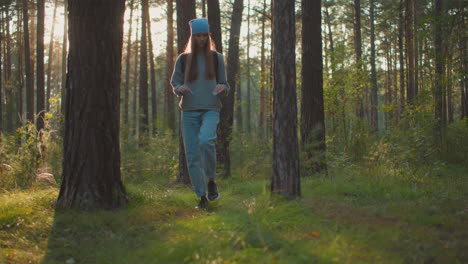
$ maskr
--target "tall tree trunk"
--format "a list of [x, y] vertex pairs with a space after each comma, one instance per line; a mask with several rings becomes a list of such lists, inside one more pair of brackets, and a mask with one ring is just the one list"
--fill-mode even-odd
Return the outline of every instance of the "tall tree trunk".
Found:
[[139, 125], [139, 140], [141, 146], [144, 140], [148, 136], [149, 126], [148, 117], [149, 113], [148, 108], [148, 84], [147, 51], [147, 23], [149, 11], [148, 10], [148, 0], [142, 0], [141, 5], [142, 3], [141, 30], [140, 46], [140, 50], [139, 87], [139, 116], [140, 120]]
[[[301, 135], [303, 150], [306, 154], [308, 162], [313, 172], [318, 172], [326, 171], [327, 166], [324, 157], [324, 152], [326, 151], [325, 136], [324, 102], [323, 95], [323, 70], [322, 47], [321, 16], [321, 0], [302, 0], [302, 76], [302, 91], [301, 114]], [[284, 87], [284, 89], [293, 89], [290, 87]]]
[[399, 16], [398, 37], [399, 60], [399, 71], [400, 75], [399, 79], [400, 93], [399, 110], [399, 114], [400, 116], [403, 112], [405, 104], [405, 72], [404, 49], [404, 45], [403, 47], [404, 39], [404, 21], [403, 12], [404, 8], [403, 6], [404, 2], [403, 1], [405, 0], [400, 0]]
[[164, 93], [165, 109], [164, 114], [167, 124], [168, 128], [175, 133], [176, 126], [175, 121], [174, 96], [172, 92], [172, 87], [170, 83], [171, 78], [174, 66], [174, 34], [173, 15], [174, 11], [173, 4], [173, 0], [167, 0], [167, 32], [166, 55], [165, 86]]
[[[134, 57], [133, 78], [132, 110], [132, 136], [136, 137], [139, 133], [138, 132], [138, 126], [139, 122], [138, 117], [138, 99], [139, 77], [139, 59], [140, 45], [140, 41], [139, 41], [135, 41], [134, 45], [135, 51]], [[137, 16], [136, 26], [137, 24], [135, 39], [136, 40], [140, 37], [140, 16]], [[136, 8], [138, 11], [138, 4]]]
[[[362, 48], [361, 25], [361, 9], [360, 0], [354, 0], [354, 28], [353, 26], [354, 32], [354, 44], [356, 59], [356, 65], [358, 72], [362, 71]], [[358, 96], [356, 114], [358, 117], [363, 118], [365, 113], [364, 108], [364, 103], [365, 99], [363, 97], [367, 96], [364, 91], [360, 91], [361, 96]]]
[[415, 84], [414, 80], [415, 72], [415, 67], [414, 60], [415, 56], [414, 52], [413, 23], [413, 12], [414, 14], [413, 5], [413, 0], [406, 0], [405, 17], [405, 26], [406, 32], [405, 36], [406, 46], [406, 54], [408, 74], [407, 83], [407, 100], [408, 104], [413, 104], [415, 99]]
[[[3, 93], [3, 82], [2, 77], [3, 73], [2, 68], [2, 53], [3, 55], [2, 44], [3, 38], [0, 38], [0, 143], [2, 139], [1, 137], [3, 133], [4, 128], [3, 125], [3, 104], [4, 100]], [[3, 25], [4, 21], [3, 14], [2, 12], [0, 21]], [[3, 29], [2, 31], [2, 35], [4, 35]]]
[[436, 139], [438, 144], [441, 144], [442, 128], [444, 123], [443, 112], [443, 62], [442, 39], [442, 1], [444, 0], [435, 0], [434, 13], [434, 40], [435, 62], [435, 81], [433, 91], [433, 95], [435, 102], [435, 117], [436, 121], [435, 128]]
[[452, 53], [451, 51], [447, 58], [448, 60], [446, 65], [447, 69], [447, 85], [446, 83], [447, 91], [447, 123], [449, 124], [453, 123], [454, 119], [454, 115], [453, 96], [453, 92], [452, 71], [452, 65], [453, 61], [452, 58], [453, 54], [450, 53]]
[[206, 17], [206, 0], [202, 0], [202, 17]]
[[[23, 38], [17, 36], [17, 44], [18, 62], [17, 78], [18, 82], [17, 91], [18, 94], [17, 99], [17, 117], [19, 118], [14, 119], [17, 121], [16, 125], [17, 127], [21, 126], [24, 119], [24, 102], [23, 104], [24, 98], [24, 92], [25, 88], [24, 86], [25, 82], [24, 77], [24, 73], [23, 71], [24, 67], [23, 62], [24, 64], [23, 56], [24, 47]], [[18, 0], [17, 5], [18, 9], [17, 10], [17, 14], [18, 20], [17, 27], [19, 32], [19, 36], [24, 32], [21, 32], [22, 28], [24, 28], [22, 24], [23, 18], [22, 20], [23, 6], [19, 5], [19, 1], [24, 1], [22, 0]]]
[[64, 106], [66, 95], [66, 80], [67, 58], [67, 54], [68, 38], [68, 34], [66, 34], [68, 27], [68, 0], [64, 0], [64, 25], [63, 32], [64, 32], [63, 36], [62, 45], [62, 57], [61, 84], [61, 111], [63, 115], [64, 113]]
[[[177, 22], [177, 48], [179, 54], [183, 52], [186, 44], [190, 36], [190, 32], [189, 21], [195, 18], [195, 0], [176, 0]], [[184, 146], [181, 128], [181, 113], [179, 110], [179, 173], [177, 177], [177, 182], [184, 184], [190, 184], [190, 180], [188, 170], [185, 152], [185, 146]], [[208, 1], [208, 5], [210, 4]], [[213, 20], [211, 23], [213, 24]], [[213, 28], [212, 31], [213, 34]]]
[[331, 20], [328, 8], [329, 6], [330, 5], [326, 3], [325, 6], [325, 11], [326, 19], [325, 19], [328, 29], [328, 35], [330, 46], [331, 57], [330, 58], [331, 63], [332, 71], [334, 71], [334, 61], [335, 63], [334, 56], [334, 45], [333, 34], [331, 28]]
[[412, 24], [413, 32], [413, 48], [414, 56], [413, 60], [414, 66], [414, 95], [416, 98], [419, 92], [419, 64], [418, 59], [419, 61], [419, 53], [418, 51], [419, 47], [418, 32], [418, 28], [420, 27], [418, 23], [418, 15], [421, 11], [419, 7], [418, 6], [418, 0], [412, 0], [413, 8], [412, 6], [413, 14], [413, 26]]
[[49, 50], [47, 70], [47, 76], [46, 85], [47, 89], [46, 98], [45, 104], [46, 102], [46, 110], [49, 111], [50, 109], [50, 105], [49, 101], [51, 94], [51, 88], [52, 90], [51, 83], [51, 79], [52, 65], [53, 57], [54, 37], [55, 27], [56, 15], [58, 0], [55, 0], [53, 15], [52, 21], [52, 25], [49, 43]]
[[24, 54], [26, 77], [26, 120], [34, 124], [34, 96], [33, 73], [31, 63], [30, 47], [29, 34], [29, 21], [28, 4], [28, 0], [22, 0], [23, 20], [23, 38]]
[[374, 132], [378, 132], [378, 91], [377, 82], [376, 63], [376, 59], [375, 36], [375, 17], [374, 13], [375, 5], [375, 0], [370, 0], [370, 33], [371, 41], [370, 39], [371, 45], [371, 86], [372, 84], [371, 91], [370, 102], [371, 107], [370, 112], [370, 120], [371, 128]]
[[[272, 166], [271, 189], [273, 193], [291, 197], [300, 196], [300, 181], [299, 158], [297, 131], [296, 73], [295, 60], [295, 21], [294, 0], [273, 0], [273, 34], [272, 38], [273, 46], [273, 155]], [[307, 8], [307, 4], [318, 2], [308, 0], [301, 3]], [[304, 9], [303, 14], [312, 14]]]
[[37, 0], [37, 30], [36, 53], [37, 58], [36, 69], [37, 75], [36, 80], [36, 84], [37, 100], [36, 105], [37, 121], [36, 125], [37, 131], [41, 131], [44, 127], [45, 107], [45, 91], [44, 86], [45, 82], [44, 67], [44, 29], [45, 25], [44, 21], [45, 17], [45, 5], [44, 0]]
[[220, 7], [219, 0], [207, 0], [208, 10], [208, 18], [210, 26], [210, 30], [214, 40], [218, 52], [223, 53], [222, 40], [221, 28]]
[[[458, 34], [458, 45], [461, 62], [460, 88], [461, 92], [461, 112], [460, 116], [462, 120], [463, 119], [468, 117], [468, 88], [467, 84], [468, 76], [468, 58], [466, 50], [467, 50], [466, 43], [466, 39], [464, 34]], [[460, 7], [461, 17], [461, 21], [459, 24], [460, 32], [463, 32], [465, 24], [463, 23], [465, 22], [464, 15], [464, 11], [463, 7]], [[465, 123], [468, 125], [468, 122]]]
[[259, 124], [259, 128], [262, 134], [265, 134], [266, 112], [267, 97], [266, 92], [266, 69], [265, 54], [266, 52], [265, 47], [266, 35], [265, 37], [266, 11], [266, 0], [263, 0], [263, 12], [261, 20], [261, 63], [260, 68], [261, 66], [260, 79], [260, 103]]
[[[236, 92], [235, 99], [235, 110], [234, 112], [235, 116], [235, 120], [236, 126], [238, 131], [243, 132], [244, 132], [244, 126], [242, 106], [242, 88], [240, 84], [239, 87]], [[239, 76], [239, 81], [241, 84], [241, 80]]]
[[231, 18], [231, 25], [229, 43], [229, 47], [227, 59], [227, 67], [226, 67], [228, 83], [231, 88], [231, 92], [227, 96], [222, 98], [223, 107], [220, 114], [220, 125], [218, 126], [219, 148], [217, 149], [218, 159], [223, 166], [223, 177], [227, 178], [231, 176], [231, 164], [229, 147], [233, 123], [234, 101], [235, 94], [238, 88], [239, 56], [239, 43], [240, 31], [242, 20], [243, 0], [234, 0], [233, 10]]
[[[15, 99], [14, 94], [16, 95], [18, 94], [13, 92], [12, 71], [12, 62], [11, 45], [10, 22], [5, 23], [5, 45], [6, 53], [4, 59], [4, 85], [4, 93], [5, 99], [4, 99], [7, 103], [7, 107], [4, 111], [6, 115], [4, 119], [6, 122], [3, 129], [6, 132], [11, 132], [15, 131], [15, 127], [14, 122], [17, 116], [14, 110], [15, 104]], [[6, 21], [10, 21], [12, 18], [8, 9], [5, 9], [5, 17]], [[21, 51], [20, 45], [16, 48]], [[19, 67], [17, 63], [17, 71]]]
[[250, 0], [248, 0], [248, 4], [247, 23], [247, 49], [246, 53], [247, 59], [247, 74], [246, 79], [247, 77], [246, 102], [246, 129], [249, 134], [251, 131], [251, 121], [252, 123], [251, 116], [251, 74], [250, 67], [251, 63], [250, 56], [250, 7]]
[[[126, 56], [125, 65], [125, 71], [124, 94], [124, 101], [123, 118], [123, 122], [127, 127], [129, 123], [129, 111], [130, 79], [130, 75], [131, 67], [130, 60], [132, 53], [132, 43], [131, 39], [133, 28], [133, 18], [134, 4], [134, 0], [131, 0], [129, 6], [130, 4], [130, 17], [128, 22], [129, 26], [129, 30], [127, 38]], [[123, 139], [127, 139], [128, 134], [127, 136], [126, 134]]]
[[69, 26], [70, 44], [69, 60], [67, 82], [67, 96], [65, 104], [65, 126], [63, 171], [62, 182], [58, 199], [57, 206], [63, 208], [116, 208], [127, 202], [125, 189], [121, 180], [120, 167], [119, 126], [119, 98], [122, 48], [123, 42], [123, 19], [125, 7], [125, 0], [69, 0], [69, 8], [70, 22]]
[[152, 133], [156, 135], [157, 113], [157, 104], [156, 81], [156, 76], [154, 58], [153, 46], [151, 28], [151, 23], [149, 15], [149, 7], [147, 10], [147, 18], [148, 36], [150, 67], [150, 79], [151, 101], [151, 105], [152, 121], [151, 119], [152, 127]]

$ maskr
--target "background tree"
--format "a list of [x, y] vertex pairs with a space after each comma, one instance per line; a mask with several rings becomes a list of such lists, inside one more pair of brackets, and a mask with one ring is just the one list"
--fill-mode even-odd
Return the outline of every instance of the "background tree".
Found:
[[174, 98], [172, 87], [170, 83], [174, 66], [174, 36], [173, 15], [174, 11], [173, 6], [173, 0], [167, 0], [167, 32], [166, 55], [166, 75], [165, 80], [166, 82], [164, 92], [164, 96], [165, 102], [164, 107], [165, 111], [164, 112], [168, 127], [171, 131], [175, 132], [176, 125], [175, 124]]
[[67, 92], [65, 115], [65, 124], [63, 170], [62, 182], [58, 199], [57, 206], [65, 208], [114, 208], [125, 204], [127, 200], [120, 173], [119, 120], [119, 96], [121, 61], [123, 34], [123, 16], [125, 8], [125, 0], [69, 0], [69, 8], [70, 22], [69, 26], [70, 48], [68, 57]]
[[29, 27], [29, 21], [28, 0], [22, 0], [23, 22], [23, 34], [24, 56], [25, 64], [26, 86], [26, 118], [29, 122], [34, 123], [34, 89], [33, 80], [34, 80], [31, 62], [30, 48]]
[[230, 93], [226, 96], [221, 98], [223, 106], [220, 113], [220, 123], [218, 126], [218, 138], [217, 155], [219, 163], [223, 165], [223, 170], [222, 175], [226, 178], [231, 176], [231, 164], [229, 148], [231, 137], [233, 121], [234, 103], [235, 93], [238, 88], [239, 56], [239, 45], [240, 31], [242, 19], [243, 4], [243, 0], [235, 0], [233, 6], [233, 10], [231, 18], [231, 24], [229, 42], [229, 46], [226, 69], [228, 82], [231, 89]]
[[[176, 0], [177, 20], [177, 46], [179, 54], [183, 52], [186, 44], [190, 36], [190, 30], [189, 21], [195, 18], [195, 0]], [[177, 178], [177, 182], [185, 184], [190, 184], [190, 180], [188, 172], [187, 164], [186, 160], [185, 151], [180, 123], [181, 117], [179, 119], [179, 173]], [[179, 112], [179, 117], [180, 117], [180, 110]]]
[[307, 157], [307, 162], [311, 167], [313, 172], [320, 172], [326, 169], [326, 163], [324, 157], [324, 153], [326, 149], [325, 138], [325, 122], [323, 92], [323, 70], [322, 47], [321, 16], [321, 0], [316, 0], [312, 1], [308, 0], [302, 0], [302, 74], [302, 91], [301, 114], [301, 133], [302, 145]]
[[45, 5], [44, 0], [37, 0], [37, 39], [36, 46], [37, 44], [36, 53], [37, 60], [36, 65], [36, 90], [37, 94], [36, 99], [37, 99], [36, 106], [37, 120], [36, 127], [39, 132], [44, 126], [45, 97], [45, 91], [44, 87], [45, 83], [44, 68], [44, 27]]
[[295, 23], [294, 0], [273, 0], [273, 35], [272, 39], [273, 47], [273, 154], [272, 167], [271, 192], [291, 197], [300, 196], [300, 179], [297, 128], [297, 118], [295, 52]]
[[139, 131], [140, 143], [143, 144], [144, 139], [148, 136], [149, 127], [148, 114], [149, 116], [148, 105], [148, 70], [147, 66], [148, 64], [147, 37], [147, 23], [149, 11], [148, 10], [148, 0], [142, 0], [141, 19], [141, 30], [140, 49], [139, 88]]

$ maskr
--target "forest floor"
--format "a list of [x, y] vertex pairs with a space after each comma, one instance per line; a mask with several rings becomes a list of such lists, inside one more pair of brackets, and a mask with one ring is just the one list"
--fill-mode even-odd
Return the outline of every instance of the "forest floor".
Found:
[[58, 186], [40, 187], [22, 191], [0, 193], [0, 263], [254, 263], [468, 263], [468, 188], [466, 167], [446, 167], [434, 175], [416, 179], [409, 177], [386, 177], [367, 169], [330, 169], [328, 176], [302, 179], [302, 197], [294, 200], [284, 200], [270, 196], [268, 177], [250, 178], [235, 173], [231, 179], [218, 180], [221, 199], [210, 204], [209, 211], [195, 210], [197, 200], [189, 187], [167, 184], [168, 180], [147, 177], [142, 180], [125, 181], [130, 203], [119, 210], [82, 212], [53, 209], [58, 192]]

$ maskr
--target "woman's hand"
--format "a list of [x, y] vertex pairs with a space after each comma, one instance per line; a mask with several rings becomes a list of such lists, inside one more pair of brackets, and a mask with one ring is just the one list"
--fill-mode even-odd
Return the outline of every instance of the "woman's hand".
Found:
[[213, 91], [213, 95], [216, 95], [220, 93], [225, 90], [225, 86], [222, 84], [217, 84], [214, 90]]
[[192, 93], [192, 90], [184, 84], [180, 86], [178, 90], [179, 92], [183, 94]]

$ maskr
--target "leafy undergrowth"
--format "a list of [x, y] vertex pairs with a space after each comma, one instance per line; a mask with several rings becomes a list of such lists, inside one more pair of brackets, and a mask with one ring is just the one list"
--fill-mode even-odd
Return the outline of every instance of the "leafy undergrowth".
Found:
[[466, 168], [452, 168], [440, 171], [437, 175], [427, 176], [416, 181], [412, 178], [392, 176], [380, 171], [368, 171], [354, 168], [344, 170], [332, 169], [327, 176], [302, 179], [302, 198], [290, 201], [270, 196], [268, 178], [246, 178], [235, 174], [232, 179], [218, 181], [222, 197], [211, 204], [209, 211], [201, 212], [193, 208], [197, 201], [190, 189], [182, 186], [164, 184], [159, 180], [127, 181], [126, 185], [130, 201], [129, 206], [113, 211], [79, 212], [53, 209], [58, 190], [54, 188], [46, 188], [0, 194], [0, 263], [259, 263], [468, 263], [467, 247], [468, 235], [466, 228], [468, 218]]

